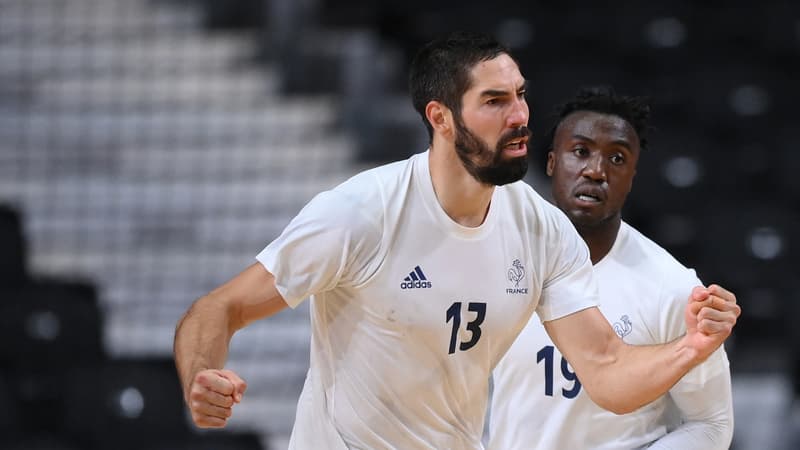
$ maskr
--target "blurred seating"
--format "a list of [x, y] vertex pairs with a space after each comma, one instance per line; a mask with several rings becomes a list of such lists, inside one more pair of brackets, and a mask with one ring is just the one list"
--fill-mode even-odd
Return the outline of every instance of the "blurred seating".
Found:
[[16, 287], [24, 283], [26, 276], [26, 245], [25, 236], [22, 229], [20, 214], [17, 209], [7, 205], [0, 204], [0, 248], [2, 248], [2, 252], [0, 252], [0, 288]]
[[173, 361], [167, 358], [152, 359], [137, 359], [115, 360], [99, 364], [72, 368], [66, 373], [62, 384], [64, 405], [63, 432], [77, 439], [83, 439], [97, 448], [110, 449], [143, 449], [165, 440], [183, 440], [191, 436], [183, 405], [182, 393], [177, 378]]
[[103, 319], [94, 286], [85, 282], [52, 280], [36, 280], [18, 288], [1, 290], [0, 314], [0, 361], [7, 366], [38, 369], [48, 367], [59, 367], [103, 360], [102, 327]]
[[71, 441], [67, 438], [51, 435], [42, 435], [26, 436], [12, 439], [0, 438], [0, 448], [7, 450], [102, 450], [87, 447]]
[[72, 367], [87, 364], [97, 364], [105, 358], [102, 341], [102, 317], [94, 287], [88, 283], [58, 280], [41, 280], [35, 279], [24, 285], [0, 290], [0, 365], [4, 370], [15, 394], [14, 399], [19, 418], [19, 431], [23, 433], [56, 433], [63, 421], [64, 408], [63, 395], [64, 385], [63, 374]]
[[770, 155], [771, 161], [777, 169], [777, 174], [776, 178], [777, 186], [769, 195], [782, 199], [789, 208], [793, 208], [795, 212], [800, 213], [800, 154], [795, 143], [797, 131], [796, 119], [787, 118], [786, 122], [779, 125], [777, 130], [773, 130], [775, 138], [775, 144]]
[[714, 170], [713, 165], [706, 157], [710, 143], [702, 134], [698, 134], [687, 128], [683, 129], [675, 127], [664, 121], [658, 122], [657, 111], [654, 122], [655, 129], [649, 133], [649, 147], [641, 152], [633, 189], [629, 196], [623, 216], [626, 220], [652, 239], [669, 250], [684, 264], [694, 267], [698, 262], [697, 256], [703, 244], [699, 233], [702, 222], [697, 212], [709, 199], [709, 188], [714, 179], [708, 175]]
[[[779, 203], [765, 199], [757, 203], [741, 201], [734, 195], [708, 203], [700, 214], [701, 219], [700, 236], [704, 244], [698, 269], [706, 281], [719, 283], [737, 293], [737, 298], [745, 312], [737, 324], [735, 333], [737, 346], [745, 346], [763, 355], [767, 349], [780, 351], [784, 358], [798, 350], [797, 340], [786, 339], [793, 335], [792, 315], [786, 313], [796, 309], [797, 296], [794, 284], [797, 277], [797, 256], [800, 252], [800, 240], [797, 235], [800, 225], [800, 217], [795, 213], [780, 207]], [[786, 369], [788, 365], [782, 364], [780, 368]]]
[[797, 29], [800, 18], [800, 3], [793, 1], [773, 1], [763, 6], [766, 26], [762, 28], [763, 33], [759, 42], [761, 51], [766, 52], [775, 58], [776, 63], [789, 70], [797, 72], [796, 58], [800, 45], [800, 34]]
[[67, 372], [64, 385], [64, 423], [62, 433], [96, 449], [135, 450], [180, 450], [184, 449], [247, 450], [262, 450], [261, 435], [254, 433], [224, 430], [198, 431], [189, 425], [181, 390], [171, 358], [128, 358], [109, 361], [99, 365], [77, 367]]
[[7, 438], [12, 438], [20, 432], [20, 428], [19, 409], [17, 405], [15, 394], [6, 374], [0, 370], [0, 405], [4, 405], [0, 410], [0, 436]]
[[199, 435], [189, 428], [180, 387], [172, 359], [108, 359], [102, 341], [104, 322], [95, 287], [85, 282], [34, 278], [24, 285], [0, 290], [0, 401], [4, 406], [0, 419], [0, 430], [3, 434], [2, 448], [39, 450], [102, 449], [141, 450], [155, 448], [211, 448], [245, 450], [261, 448], [258, 435], [221, 433], [208, 437]]
[[237, 432], [205, 432], [179, 441], [170, 441], [154, 444], [140, 450], [269, 450], [262, 443], [258, 435], [253, 433]]

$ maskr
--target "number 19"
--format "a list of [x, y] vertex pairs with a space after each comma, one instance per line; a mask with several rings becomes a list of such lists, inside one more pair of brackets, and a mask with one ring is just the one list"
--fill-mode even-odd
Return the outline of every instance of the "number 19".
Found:
[[[537, 364], [544, 359], [545, 381], [545, 395], [553, 397], [554, 374], [553, 376], [554, 346], [544, 346], [537, 354]], [[566, 398], [575, 398], [581, 390], [581, 384], [576, 375], [570, 368], [566, 359], [561, 357], [561, 372], [563, 377], [568, 381], [574, 381], [573, 387], [569, 390], [562, 388], [562, 395]]]

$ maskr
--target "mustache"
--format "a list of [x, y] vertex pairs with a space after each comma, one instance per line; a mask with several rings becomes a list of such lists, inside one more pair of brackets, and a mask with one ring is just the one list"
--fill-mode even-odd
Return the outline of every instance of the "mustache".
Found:
[[498, 142], [498, 147], [501, 148], [505, 146], [509, 142], [515, 139], [522, 138], [528, 138], [532, 135], [532, 131], [528, 127], [523, 125], [521, 127], [511, 130], [503, 135], [501, 137]]

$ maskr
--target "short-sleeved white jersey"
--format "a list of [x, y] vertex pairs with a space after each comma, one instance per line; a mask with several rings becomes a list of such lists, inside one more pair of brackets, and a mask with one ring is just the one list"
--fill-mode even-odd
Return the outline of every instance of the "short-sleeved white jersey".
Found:
[[275, 277], [279, 292], [292, 308], [311, 295], [311, 364], [299, 402], [290, 449], [480, 449], [490, 373], [535, 310], [550, 320], [597, 304], [597, 290], [586, 246], [564, 215], [521, 181], [495, 189], [485, 222], [477, 228], [462, 227], [448, 217], [437, 201], [429, 171], [428, 151], [406, 160], [369, 170], [314, 198], [257, 258]]
[[[682, 412], [673, 401], [675, 396], [699, 392], [708, 380], [730, 377], [727, 357], [722, 347], [681, 379], [666, 395], [632, 413], [617, 415], [602, 409], [591, 401], [568, 363], [554, 346], [540, 321], [533, 317], [493, 372], [494, 385], [490, 414], [490, 449], [504, 450], [521, 449], [636, 449], [645, 447], [681, 424]], [[684, 311], [692, 288], [701, 284], [694, 271], [683, 266], [662, 248], [623, 221], [615, 242], [608, 254], [593, 267], [600, 289], [600, 309], [620, 337], [629, 344], [640, 345], [665, 343], [676, 339], [685, 333]], [[724, 411], [731, 408], [729, 387], [728, 398], [705, 398], [709, 408]]]

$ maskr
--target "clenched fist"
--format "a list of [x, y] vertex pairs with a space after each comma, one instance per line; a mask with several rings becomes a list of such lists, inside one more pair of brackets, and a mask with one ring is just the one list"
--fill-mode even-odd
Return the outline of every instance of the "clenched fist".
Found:
[[200, 428], [220, 428], [225, 426], [229, 417], [231, 417], [233, 405], [240, 402], [247, 386], [245, 382], [237, 374], [229, 370], [207, 369], [198, 372], [194, 377], [186, 400], [190, 410], [193, 422]]
[[731, 333], [741, 313], [741, 308], [737, 303], [735, 295], [715, 283], [707, 288], [695, 287], [690, 296], [685, 315], [687, 330], [690, 346], [696, 350], [703, 360], [715, 350]]

